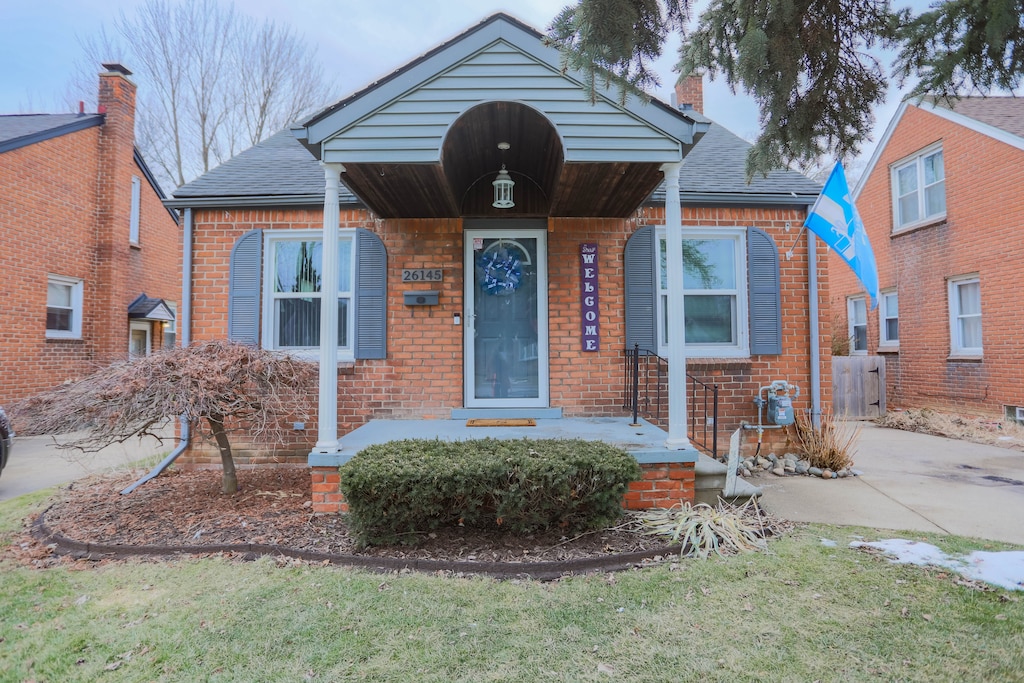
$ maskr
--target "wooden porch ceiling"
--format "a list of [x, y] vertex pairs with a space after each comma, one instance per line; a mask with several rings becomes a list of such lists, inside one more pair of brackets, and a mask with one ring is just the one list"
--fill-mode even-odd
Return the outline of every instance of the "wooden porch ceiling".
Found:
[[[474, 107], [453, 124], [442, 147], [440, 164], [393, 164], [347, 163], [343, 182], [381, 218], [602, 216], [625, 217], [631, 214], [657, 186], [662, 178], [658, 163], [565, 163], [561, 139], [548, 120], [532, 108], [515, 102], [491, 102]], [[514, 181], [515, 208], [503, 210], [493, 208], [493, 181], [503, 163]], [[497, 147], [500, 142], [509, 142], [510, 148], [504, 152]]]

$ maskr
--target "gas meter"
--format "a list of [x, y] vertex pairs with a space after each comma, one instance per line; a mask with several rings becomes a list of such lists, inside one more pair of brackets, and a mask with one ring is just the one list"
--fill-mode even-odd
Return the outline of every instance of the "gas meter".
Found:
[[[768, 420], [776, 425], [785, 426], [793, 424], [795, 420], [793, 405], [793, 398], [799, 397], [800, 391], [798, 387], [783, 380], [775, 380], [769, 385], [760, 389], [758, 397], [755, 401], [759, 407], [766, 406], [766, 416]], [[767, 400], [762, 399], [760, 393], [766, 392]]]

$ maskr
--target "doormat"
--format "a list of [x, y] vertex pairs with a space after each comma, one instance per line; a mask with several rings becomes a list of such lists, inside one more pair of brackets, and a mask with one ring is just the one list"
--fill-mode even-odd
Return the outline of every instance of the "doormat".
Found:
[[536, 426], [536, 420], [532, 418], [476, 418], [472, 419], [468, 419], [466, 423], [466, 427], [532, 427]]

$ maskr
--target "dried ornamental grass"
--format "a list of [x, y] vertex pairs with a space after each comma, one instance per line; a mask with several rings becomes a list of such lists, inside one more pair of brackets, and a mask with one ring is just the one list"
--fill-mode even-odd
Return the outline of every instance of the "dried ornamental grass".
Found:
[[706, 560], [712, 552], [720, 556], [739, 553], [765, 550], [765, 535], [771, 530], [772, 522], [760, 509], [755, 498], [751, 498], [741, 506], [734, 506], [721, 502], [715, 507], [702, 503], [695, 505], [687, 503], [667, 509], [653, 509], [640, 514], [640, 521], [647, 534], [660, 536], [682, 545], [681, 556], [696, 556]]
[[859, 426], [851, 427], [839, 420], [831, 413], [821, 413], [820, 427], [816, 429], [807, 415], [797, 412], [795, 426], [797, 444], [812, 467], [831, 470], [835, 472], [851, 467], [854, 463], [852, 453], [860, 431]]

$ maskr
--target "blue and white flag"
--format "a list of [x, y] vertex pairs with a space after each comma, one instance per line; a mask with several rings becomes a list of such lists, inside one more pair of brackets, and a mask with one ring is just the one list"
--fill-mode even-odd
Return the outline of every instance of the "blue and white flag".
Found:
[[872, 248], [862, 221], [852, 200], [843, 168], [840, 163], [836, 163], [822, 191], [805, 219], [805, 225], [846, 261], [873, 300], [872, 308], [877, 307], [879, 296], [879, 283], [876, 263]]

